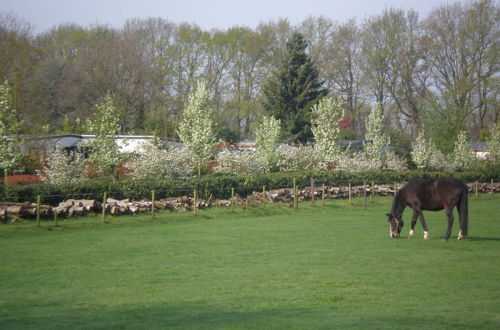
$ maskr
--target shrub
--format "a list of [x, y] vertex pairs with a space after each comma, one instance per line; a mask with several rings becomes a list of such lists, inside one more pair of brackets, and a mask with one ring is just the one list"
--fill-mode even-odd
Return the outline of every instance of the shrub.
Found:
[[321, 149], [305, 146], [294, 147], [290, 146], [281, 146], [280, 149], [282, 156], [278, 163], [279, 170], [287, 172], [292, 171], [307, 171], [314, 172], [326, 170], [328, 164], [324, 154]]
[[265, 167], [264, 160], [261, 153], [254, 151], [250, 151], [228, 150], [227, 149], [217, 154], [216, 161], [218, 164], [214, 171], [217, 173], [242, 174], [261, 173], [265, 172]]
[[389, 170], [396, 171], [400, 172], [405, 171], [408, 169], [408, 165], [404, 159], [393, 152], [390, 152], [386, 154], [385, 159], [385, 168]]
[[166, 149], [162, 148], [158, 142], [152, 141], [147, 141], [142, 143], [143, 152], [124, 166], [131, 171], [131, 176], [135, 179], [143, 180], [163, 178], [188, 178], [193, 176], [194, 167], [190, 161], [190, 157], [187, 148], [174, 148]]
[[83, 157], [80, 153], [69, 153], [62, 151], [51, 152], [46, 160], [47, 166], [40, 171], [38, 173], [42, 181], [58, 185], [70, 185], [77, 184], [88, 179], [87, 174], [85, 161]]
[[348, 173], [358, 173], [379, 170], [382, 168], [382, 161], [377, 158], [369, 158], [367, 154], [363, 152], [357, 152], [351, 155], [344, 154], [340, 159], [337, 165], [336, 170], [341, 171]]

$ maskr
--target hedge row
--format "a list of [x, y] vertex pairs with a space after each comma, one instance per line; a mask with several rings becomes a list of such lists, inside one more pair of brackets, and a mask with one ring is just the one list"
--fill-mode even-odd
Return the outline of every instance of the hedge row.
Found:
[[101, 178], [70, 186], [61, 186], [44, 183], [38, 184], [9, 186], [1, 188], [0, 199], [14, 201], [34, 201], [37, 195], [42, 195], [44, 203], [54, 205], [69, 198], [82, 199], [101, 199], [104, 192], [113, 198], [120, 199], [128, 198], [138, 200], [152, 196], [150, 191], [155, 190], [158, 198], [174, 197], [193, 194], [193, 190], [198, 189], [200, 198], [228, 198], [231, 194], [231, 187], [241, 196], [246, 196], [255, 191], [261, 191], [264, 185], [268, 189], [274, 189], [292, 186], [295, 178], [297, 185], [304, 187], [310, 185], [310, 178], [314, 177], [316, 184], [337, 185], [347, 185], [349, 182], [354, 185], [362, 184], [365, 180], [369, 185], [371, 182], [380, 183], [404, 182], [416, 177], [433, 179], [444, 176], [453, 176], [468, 182], [478, 181], [482, 182], [499, 181], [498, 171], [476, 171], [449, 173], [412, 170], [403, 172], [383, 171], [356, 173], [349, 173], [337, 171], [329, 171], [312, 173], [306, 172], [285, 172], [265, 174], [245, 175], [209, 175], [188, 180], [180, 180], [162, 179], [151, 181], [125, 179], [114, 181], [110, 178]]

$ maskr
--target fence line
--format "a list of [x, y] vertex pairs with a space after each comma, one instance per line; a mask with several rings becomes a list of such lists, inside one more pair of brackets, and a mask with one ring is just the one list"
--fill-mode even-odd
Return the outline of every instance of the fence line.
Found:
[[[227, 192], [228, 199], [214, 199], [207, 186], [201, 191], [196, 187], [189, 189], [168, 189], [150, 190], [150, 196], [143, 196], [154, 219], [156, 209], [165, 208], [166, 203], [178, 199], [183, 199], [185, 204], [181, 208], [186, 210], [191, 209], [195, 215], [198, 209], [215, 205], [226, 206], [233, 208], [238, 205], [249, 206], [249, 201], [255, 204], [261, 204], [265, 207], [268, 202], [288, 202], [292, 208], [298, 208], [301, 201], [311, 201], [312, 207], [316, 206], [316, 200], [321, 199], [321, 205], [325, 207], [325, 199], [348, 199], [350, 205], [354, 196], [363, 197], [363, 204], [366, 209], [368, 202], [368, 197], [373, 202], [376, 195], [389, 196], [393, 195], [402, 187], [405, 182], [394, 182], [370, 181], [364, 180], [362, 185], [352, 185], [352, 180], [315, 181], [314, 178], [310, 178], [310, 185], [301, 188], [294, 178], [292, 187], [284, 187], [277, 189], [269, 189], [264, 185], [259, 193], [253, 189], [253, 193], [248, 193], [249, 189], [245, 187], [220, 187], [217, 192]], [[22, 204], [35, 206], [35, 210], [29, 214], [36, 219], [37, 224], [40, 224], [40, 217], [47, 217], [51, 215], [51, 210], [56, 226], [60, 213], [54, 212], [55, 207], [41, 215], [41, 204], [46, 200], [55, 200], [59, 199], [66, 200], [81, 200], [77, 197], [91, 198], [101, 204], [100, 222], [104, 222], [106, 214], [111, 212], [107, 209], [114, 194], [122, 196], [123, 192], [103, 191], [100, 195], [96, 192], [59, 195], [50, 194], [33, 196], [31, 201], [22, 201]], [[476, 181], [468, 186], [470, 191], [477, 197], [479, 192], [491, 192], [500, 191], [500, 185], [494, 183], [492, 179], [489, 183], [480, 183]], [[1, 196], [0, 202], [8, 203], [12, 201], [17, 201], [18, 197], [12, 196]], [[6, 222], [7, 211], [3, 211], [0, 203], [0, 221]], [[175, 196], [176, 197], [162, 197], [162, 196]]]

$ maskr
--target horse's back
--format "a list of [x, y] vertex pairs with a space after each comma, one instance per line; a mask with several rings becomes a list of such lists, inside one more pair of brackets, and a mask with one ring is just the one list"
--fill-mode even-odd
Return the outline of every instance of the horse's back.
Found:
[[466, 185], [460, 180], [450, 177], [446, 177], [435, 180], [431, 180], [418, 178], [411, 181], [403, 188], [408, 204], [413, 207], [418, 209], [435, 211], [454, 206], [456, 204], [460, 201], [463, 191], [467, 189]]

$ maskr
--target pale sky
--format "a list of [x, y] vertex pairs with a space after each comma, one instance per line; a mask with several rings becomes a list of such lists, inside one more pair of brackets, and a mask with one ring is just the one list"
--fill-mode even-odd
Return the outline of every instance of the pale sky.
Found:
[[413, 9], [419, 12], [421, 17], [425, 17], [430, 10], [442, 4], [457, 2], [444, 0], [275, 0], [248, 0], [244, 1], [234, 0], [57, 0], [0, 0], [0, 12], [15, 14], [30, 23], [35, 29], [35, 33], [44, 32], [57, 25], [67, 23], [75, 23], [84, 27], [95, 24], [107, 24], [115, 28], [121, 28], [127, 19], [134, 18], [160, 17], [175, 23], [194, 23], [206, 30], [215, 29], [224, 29], [235, 26], [246, 26], [254, 29], [259, 23], [282, 18], [288, 18], [293, 25], [299, 23], [309, 16], [324, 16], [341, 23], [354, 16], [360, 21], [367, 17], [381, 14], [384, 8]]

